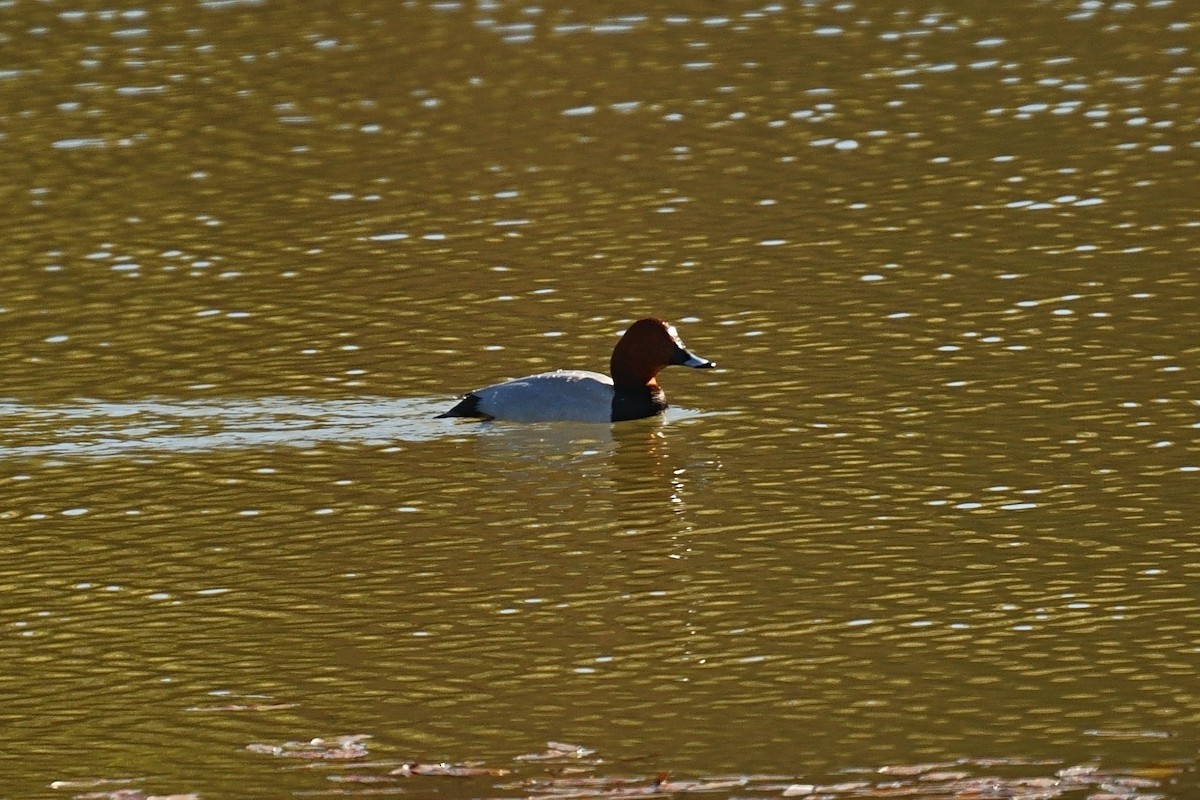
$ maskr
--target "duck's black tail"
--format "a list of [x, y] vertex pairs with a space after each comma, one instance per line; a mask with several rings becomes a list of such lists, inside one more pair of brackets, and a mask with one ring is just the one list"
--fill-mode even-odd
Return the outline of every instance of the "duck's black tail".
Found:
[[480, 401], [479, 397], [473, 394], [468, 394], [457, 404], [452, 408], [446, 412], [438, 415], [434, 418], [445, 418], [462, 417], [484, 419], [482, 420], [492, 419], [491, 416], [481, 411], [478, 406]]

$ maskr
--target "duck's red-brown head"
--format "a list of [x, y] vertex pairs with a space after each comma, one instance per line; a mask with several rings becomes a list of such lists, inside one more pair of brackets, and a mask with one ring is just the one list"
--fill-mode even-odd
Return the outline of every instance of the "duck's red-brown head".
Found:
[[665, 321], [654, 318], [643, 318], [632, 324], [615, 346], [610, 363], [610, 373], [617, 388], [633, 388], [657, 385], [656, 376], [663, 368], [672, 365], [681, 365], [696, 368], [713, 368], [715, 364], [688, 351], [681, 341], [675, 328]]

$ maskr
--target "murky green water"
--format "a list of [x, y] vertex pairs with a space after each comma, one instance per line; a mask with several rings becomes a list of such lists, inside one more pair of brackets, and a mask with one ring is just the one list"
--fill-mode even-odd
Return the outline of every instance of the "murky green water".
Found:
[[[950, 796], [981, 776], [1054, 797], [1197, 797], [1200, 638], [1200, 253], [1198, 12], [1183, 1], [921, 5], [894, 3], [556, 5], [222, 0], [104, 7], [11, 0], [0, 4], [0, 171], [6, 210], [0, 247], [0, 660], [0, 797], [66, 797], [126, 790], [217, 798], [396, 792], [467, 797], [644, 794], [660, 771], [692, 783], [658, 788], [730, 796], [883, 797], [891, 776], [915, 774], [906, 797]], [[613, 426], [506, 426], [431, 419], [463, 390], [548, 367], [603, 369], [618, 332], [645, 313], [668, 317], [717, 371], [667, 370], [668, 417]], [[403, 761], [516, 771], [454, 779], [389, 775]], [[535, 784], [570, 763], [597, 784]], [[371, 739], [299, 750], [284, 743], [362, 734]], [[527, 761], [550, 741], [596, 750]]]

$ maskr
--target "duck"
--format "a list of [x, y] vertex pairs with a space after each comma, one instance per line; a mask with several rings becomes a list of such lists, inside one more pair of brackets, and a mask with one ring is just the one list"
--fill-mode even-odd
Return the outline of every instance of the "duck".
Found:
[[668, 406], [665, 395], [657, 380], [658, 373], [668, 366], [677, 365], [700, 369], [714, 368], [716, 363], [692, 353], [686, 348], [674, 326], [658, 318], [648, 317], [637, 320], [628, 328], [614, 347], [610, 362], [610, 375], [584, 370], [556, 370], [505, 381], [474, 390], [461, 397], [457, 404], [436, 418], [458, 417], [519, 422], [617, 422], [651, 417], [662, 413]]

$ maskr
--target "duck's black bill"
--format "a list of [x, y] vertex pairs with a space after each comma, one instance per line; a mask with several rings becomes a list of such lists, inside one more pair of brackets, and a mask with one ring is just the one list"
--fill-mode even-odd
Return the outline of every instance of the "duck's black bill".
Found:
[[680, 347], [675, 353], [671, 362], [674, 365], [680, 365], [695, 368], [711, 368], [715, 367], [715, 363], [694, 354]]

